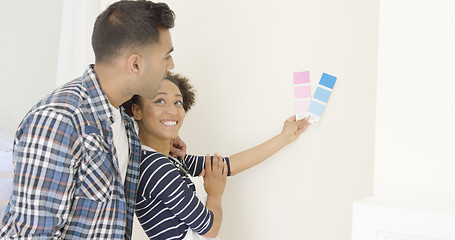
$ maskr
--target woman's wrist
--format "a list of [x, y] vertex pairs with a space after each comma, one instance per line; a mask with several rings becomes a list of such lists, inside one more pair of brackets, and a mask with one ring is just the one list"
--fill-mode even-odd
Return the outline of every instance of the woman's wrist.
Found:
[[209, 198], [214, 201], [220, 201], [221, 203], [222, 198], [222, 194], [207, 194], [207, 198], [209, 199]]
[[288, 134], [290, 133], [287, 133], [283, 131], [284, 132], [282, 132], [276, 136], [278, 144], [279, 142], [282, 148], [283, 147], [290, 143], [295, 139], [292, 138], [294, 137]]

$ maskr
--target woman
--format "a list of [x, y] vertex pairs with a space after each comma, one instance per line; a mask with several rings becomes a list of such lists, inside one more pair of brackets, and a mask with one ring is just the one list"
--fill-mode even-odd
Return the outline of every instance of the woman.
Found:
[[[136, 213], [140, 222], [150, 239], [203, 239], [217, 237], [220, 228], [222, 216], [221, 200], [225, 185], [227, 175], [234, 175], [258, 164], [297, 138], [308, 126], [307, 119], [296, 121], [294, 116], [286, 120], [282, 132], [260, 145], [242, 152], [233, 155], [228, 158], [223, 158], [217, 155], [204, 157], [188, 155], [182, 160], [173, 158], [169, 154], [171, 140], [177, 137], [186, 113], [194, 102], [194, 93], [186, 78], [170, 73], [162, 82], [155, 98], [151, 99], [135, 96], [125, 105], [127, 111], [131, 109], [130, 113], [138, 123], [139, 129], [139, 137], [143, 146], [142, 151], [141, 174], [137, 195]], [[204, 187], [207, 194], [206, 206], [195, 195], [195, 188], [190, 176], [204, 176]]]

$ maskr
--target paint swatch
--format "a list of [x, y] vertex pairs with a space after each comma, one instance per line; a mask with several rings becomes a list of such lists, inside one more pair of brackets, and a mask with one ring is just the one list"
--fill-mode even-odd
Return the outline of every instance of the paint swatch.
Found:
[[310, 105], [308, 110], [310, 118], [309, 122], [315, 125], [318, 124], [323, 113], [329, 98], [333, 90], [333, 88], [337, 78], [328, 74], [323, 73]]
[[295, 105], [296, 119], [299, 120], [309, 116], [308, 110], [311, 102], [311, 93], [310, 82], [309, 71], [305, 71], [303, 72], [294, 72], [294, 85], [295, 101]]

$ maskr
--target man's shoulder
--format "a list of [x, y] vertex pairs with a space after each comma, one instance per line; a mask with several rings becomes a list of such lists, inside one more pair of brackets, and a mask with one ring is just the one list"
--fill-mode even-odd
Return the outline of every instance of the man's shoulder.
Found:
[[80, 79], [76, 79], [72, 81], [67, 83], [56, 89], [51, 93], [42, 99], [34, 106], [31, 109], [25, 116], [23, 121], [34, 121], [42, 118], [38, 116], [56, 116], [53, 118], [67, 119], [68, 121], [72, 121], [77, 120], [77, 116], [84, 112], [83, 109], [87, 102], [88, 95], [86, 90]]
[[71, 111], [71, 108], [78, 108], [84, 101], [88, 96], [87, 91], [85, 87], [82, 83], [81, 79], [76, 79], [67, 83], [56, 89], [50, 94], [41, 100], [35, 107], [54, 107], [58, 109], [67, 110]]

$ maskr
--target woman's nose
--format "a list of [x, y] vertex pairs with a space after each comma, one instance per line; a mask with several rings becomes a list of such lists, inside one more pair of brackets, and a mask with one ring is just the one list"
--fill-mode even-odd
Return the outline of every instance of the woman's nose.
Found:
[[171, 104], [171, 105], [167, 107], [166, 112], [171, 115], [177, 115], [178, 113], [178, 111], [174, 104]]

